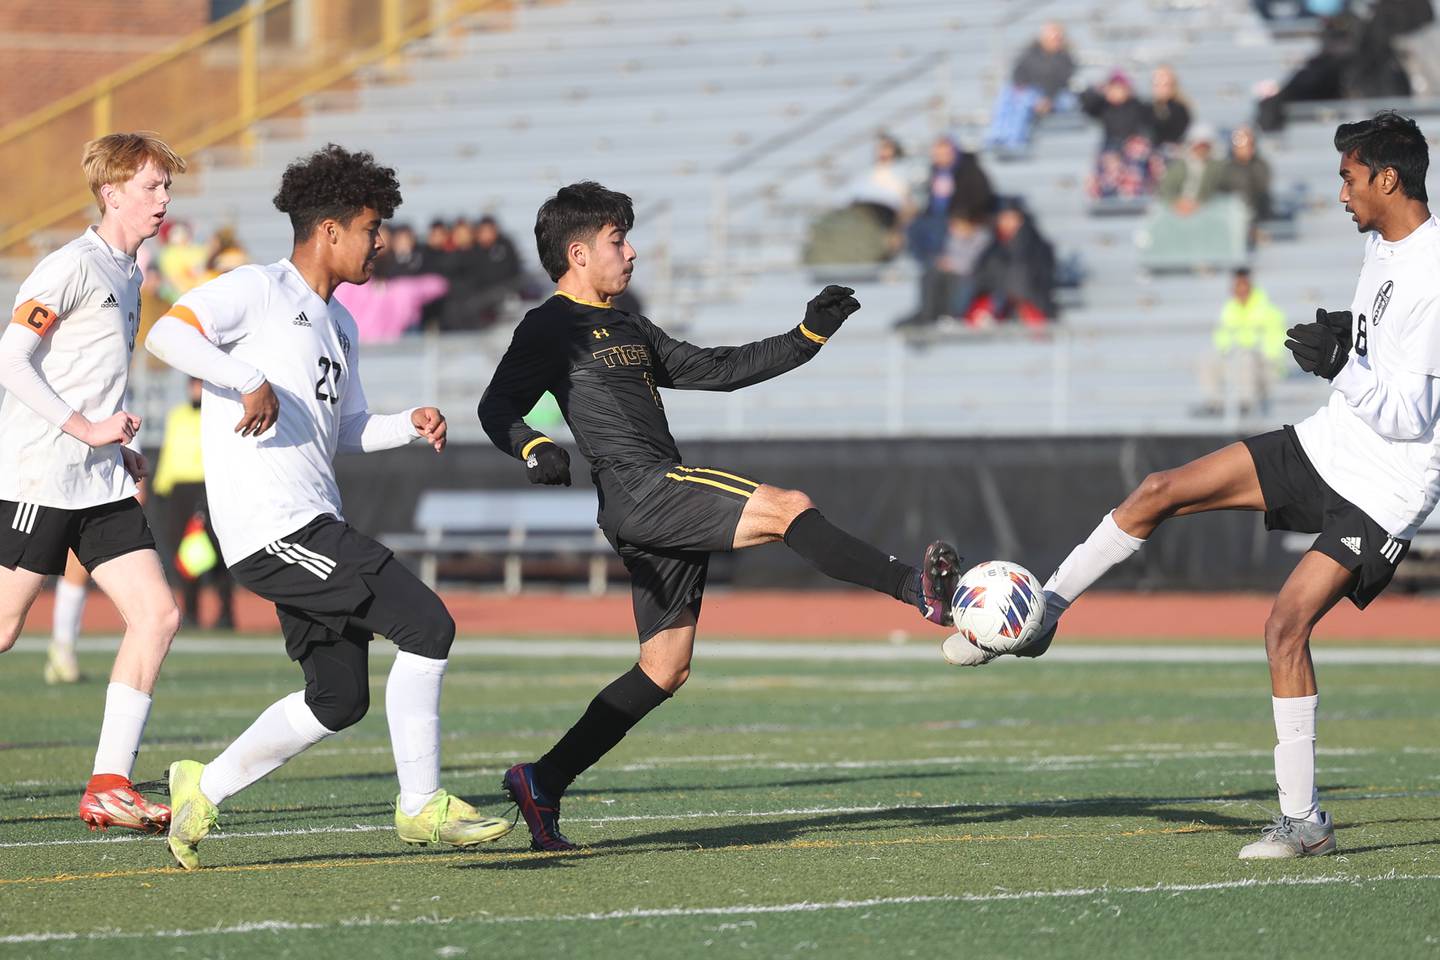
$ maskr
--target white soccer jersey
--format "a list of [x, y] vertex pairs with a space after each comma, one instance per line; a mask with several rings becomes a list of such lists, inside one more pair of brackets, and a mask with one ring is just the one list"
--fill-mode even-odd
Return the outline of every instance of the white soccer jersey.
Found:
[[[121, 411], [128, 382], [128, 370], [138, 328], [141, 277], [133, 258], [107, 244], [92, 228], [42, 260], [18, 289], [12, 320], [42, 336], [32, 360], [42, 379], [74, 410], [92, 421], [101, 421]], [[137, 488], [123, 466], [118, 443], [93, 449], [55, 426], [8, 392], [0, 403], [0, 499], [74, 511], [134, 496]]]
[[1368, 235], [1362, 269], [1351, 306], [1353, 347], [1349, 361], [1332, 382], [1335, 388], [1324, 408], [1295, 426], [1299, 441], [1322, 478], [1341, 496], [1354, 503], [1394, 537], [1410, 540], [1440, 498], [1440, 438], [1436, 434], [1436, 419], [1440, 409], [1440, 248], [1440, 224], [1433, 217], [1407, 237], [1390, 244], [1375, 233]]
[[202, 452], [210, 516], [227, 565], [233, 565], [327, 513], [344, 519], [332, 461], [338, 451], [362, 449], [354, 432], [362, 421], [385, 421], [386, 439], [367, 436], [363, 449], [380, 449], [405, 443], [417, 436], [406, 415], [370, 419], [356, 365], [358, 333], [354, 319], [338, 301], [322, 301], [288, 259], [264, 266], [246, 265], [191, 290], [181, 297], [169, 314], [193, 325], [213, 344], [262, 372], [279, 398], [277, 424], [260, 436], [244, 437], [234, 431], [244, 412], [240, 392], [206, 383], [201, 410]]

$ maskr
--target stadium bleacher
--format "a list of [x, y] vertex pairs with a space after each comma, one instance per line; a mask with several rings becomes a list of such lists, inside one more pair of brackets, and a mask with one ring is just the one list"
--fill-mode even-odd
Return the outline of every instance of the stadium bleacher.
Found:
[[[358, 90], [316, 96], [303, 120], [288, 118], [265, 125], [251, 163], [241, 165], [219, 149], [183, 185], [173, 213], [196, 224], [232, 223], [258, 260], [277, 258], [288, 250], [288, 225], [267, 203], [286, 161], [329, 141], [367, 148], [399, 169], [407, 200], [398, 218], [415, 224], [461, 212], [492, 211], [526, 249], [534, 209], [559, 184], [586, 177], [632, 193], [637, 202], [638, 287], [656, 321], [699, 342], [734, 342], [773, 332], [793, 322], [818, 285], [799, 263], [807, 222], [837, 201], [839, 187], [867, 165], [873, 132], [887, 128], [918, 153], [935, 134], [950, 130], [975, 143], [1013, 54], [1050, 18], [1065, 23], [1088, 83], [1118, 64], [1140, 77], [1161, 61], [1174, 65], [1197, 118], [1224, 128], [1250, 118], [1255, 83], [1284, 75], [1310, 48], [1305, 36], [1272, 36], [1244, 0], [1115, 5], [1098, 0], [836, 3], [813, 0], [678, 0], [597, 7], [583, 3], [524, 6], [497, 32], [479, 15], [466, 31], [414, 44], [398, 74], [375, 69]], [[1205, 350], [1228, 284], [1223, 273], [1147, 276], [1135, 246], [1136, 219], [1093, 217], [1082, 187], [1099, 134], [1086, 124], [1042, 128], [1028, 157], [984, 162], [1000, 192], [1022, 194], [1060, 253], [1081, 255], [1087, 276], [1081, 300], [1049, 331], [960, 332], [918, 344], [894, 337], [889, 325], [914, 306], [917, 269], [902, 260], [856, 283], [865, 308], [809, 369], [719, 401], [672, 394], [668, 407], [678, 436], [864, 434], [1187, 433], [1245, 429], [1301, 416], [1324, 398], [1324, 385], [1304, 377], [1280, 383], [1272, 409], [1218, 421], [1191, 415], [1201, 396], [1194, 361]], [[1278, 188], [1305, 196], [1296, 241], [1262, 245], [1252, 257], [1257, 280], [1292, 319], [1348, 299], [1360, 241], [1334, 201], [1333, 116], [1322, 111], [1261, 142]], [[376, 408], [400, 406], [422, 382], [443, 407], [468, 410], [507, 338], [501, 331], [438, 344], [418, 339], [368, 352], [366, 386]], [[459, 416], [453, 431], [458, 440], [482, 440], [472, 417]], [[168, 393], [151, 384], [141, 392], [159, 408]]]

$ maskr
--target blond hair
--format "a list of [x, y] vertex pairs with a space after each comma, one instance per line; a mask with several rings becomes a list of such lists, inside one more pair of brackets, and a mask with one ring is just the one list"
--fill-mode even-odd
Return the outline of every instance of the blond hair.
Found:
[[149, 160], [169, 175], [185, 172], [186, 161], [153, 132], [141, 131], [132, 133], [114, 133], [89, 141], [84, 147], [82, 166], [99, 211], [103, 215], [105, 206], [101, 191], [105, 185], [118, 185], [130, 180]]

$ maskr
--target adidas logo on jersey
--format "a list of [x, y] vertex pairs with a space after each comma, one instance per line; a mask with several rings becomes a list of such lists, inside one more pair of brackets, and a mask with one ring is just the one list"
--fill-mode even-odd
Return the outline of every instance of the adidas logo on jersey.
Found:
[[291, 322], [296, 326], [311, 327], [312, 325], [303, 311]]
[[102, 308], [114, 308], [118, 309], [119, 305], [118, 301], [113, 293], [108, 295], [101, 305]]
[[1342, 544], [1358, 556], [1362, 553], [1361, 540], [1359, 537], [1345, 537], [1340, 539]]

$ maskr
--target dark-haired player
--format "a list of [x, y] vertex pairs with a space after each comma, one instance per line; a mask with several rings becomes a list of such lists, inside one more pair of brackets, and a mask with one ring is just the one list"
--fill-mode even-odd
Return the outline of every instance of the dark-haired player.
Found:
[[[1317, 311], [1317, 321], [1292, 327], [1287, 344], [1302, 369], [1330, 381], [1335, 388], [1326, 406], [1301, 423], [1239, 442], [1173, 470], [1152, 474], [1073, 551], [1046, 585], [1048, 630], [1025, 655], [1038, 656], [1048, 645], [1061, 612], [1109, 569], [1135, 552], [1165, 519], [1221, 509], [1264, 511], [1267, 528], [1319, 534], [1280, 591], [1265, 627], [1278, 745], [1274, 751], [1281, 815], [1259, 840], [1242, 848], [1240, 858], [1286, 858], [1329, 854], [1337, 849], [1330, 816], [1320, 810], [1315, 782], [1316, 680], [1308, 645], [1314, 625], [1343, 597], [1362, 609], [1386, 588], [1415, 534], [1440, 497], [1440, 285], [1440, 225], [1430, 214], [1425, 184], [1429, 156], [1426, 141], [1413, 121], [1389, 111], [1338, 128], [1333, 142], [1339, 154], [1340, 200], [1366, 237], [1362, 271], [1348, 311]], [[988, 659], [976, 651], [975, 664]]]
[[373, 452], [423, 439], [438, 451], [445, 447], [446, 421], [437, 409], [424, 406], [389, 416], [369, 413], [359, 377], [356, 322], [332, 294], [340, 282], [365, 283], [382, 248], [378, 228], [402, 201], [394, 172], [366, 154], [332, 145], [287, 167], [274, 204], [291, 219], [295, 241], [291, 257], [269, 265], [242, 267], [190, 291], [154, 326], [146, 345], [159, 358], [206, 382], [200, 415], [208, 505], [225, 561], [237, 582], [276, 604], [288, 654], [301, 665], [306, 687], [274, 703], [210, 764], [178, 760], [169, 770], [172, 808], [169, 848], [185, 869], [198, 868], [197, 845], [215, 823], [218, 805], [312, 745], [359, 721], [369, 706], [368, 645], [378, 632], [400, 647], [386, 685], [386, 709], [400, 788], [394, 820], [401, 840], [412, 843], [444, 842], [464, 847], [505, 835], [511, 824], [482, 816], [439, 786], [439, 697], [455, 625], [441, 601], [382, 546], [344, 523], [333, 466], [336, 453]]
[[539, 209], [535, 230], [541, 262], [559, 289], [522, 320], [478, 408], [482, 424], [496, 446], [525, 462], [531, 483], [570, 484], [567, 452], [522, 418], [546, 390], [555, 394], [600, 496], [599, 525], [631, 574], [633, 607], [641, 646], [638, 664], [601, 691], [578, 722], [539, 761], [513, 766], [502, 783], [528, 821], [534, 849], [574, 849], [558, 828], [560, 797], [577, 776], [613, 748], [637, 722], [675, 693], [687, 679], [710, 553], [781, 541], [830, 577], [875, 589], [916, 608], [931, 621], [946, 624], [959, 558], [947, 543], [932, 543], [919, 571], [831, 525], [804, 493], [760, 483], [730, 469], [685, 464], [670, 433], [659, 389], [734, 390], [773, 378], [809, 361], [859, 306], [848, 287], [829, 286], [809, 303], [802, 322], [782, 334], [736, 347], [704, 348], [673, 339], [643, 316], [622, 311], [611, 304], [628, 286], [637, 254], [626, 238], [634, 219], [630, 199], [590, 181], [565, 187]]

